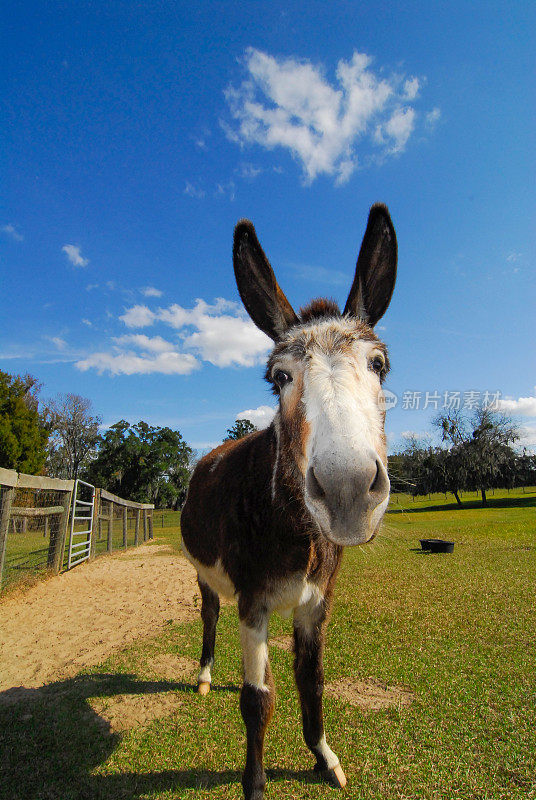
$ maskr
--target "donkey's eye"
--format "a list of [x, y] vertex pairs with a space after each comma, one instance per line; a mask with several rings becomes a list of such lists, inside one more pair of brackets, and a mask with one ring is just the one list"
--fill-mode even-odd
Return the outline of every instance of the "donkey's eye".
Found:
[[288, 373], [281, 370], [277, 370], [273, 375], [273, 379], [278, 388], [282, 390], [283, 386], [292, 381], [292, 377]]
[[376, 374], [380, 375], [385, 367], [385, 362], [381, 356], [375, 356], [370, 363], [370, 367]]

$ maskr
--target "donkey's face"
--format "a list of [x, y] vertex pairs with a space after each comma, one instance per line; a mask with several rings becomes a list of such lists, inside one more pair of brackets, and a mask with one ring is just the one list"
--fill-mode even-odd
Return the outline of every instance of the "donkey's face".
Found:
[[275, 422], [278, 444], [277, 463], [301, 488], [306, 506], [322, 533], [330, 540], [340, 545], [361, 544], [372, 538], [379, 526], [388, 502], [389, 491], [381, 384], [388, 370], [386, 347], [375, 335], [373, 327], [388, 306], [395, 283], [397, 251], [395, 233], [386, 207], [377, 205], [372, 207], [358, 260], [354, 281], [342, 316], [335, 303], [321, 300], [313, 302], [297, 316], [277, 284], [272, 270], [257, 240], [253, 226], [247, 221], [240, 222], [235, 230], [234, 263], [239, 291], [252, 320], [277, 343], [268, 361], [267, 376], [279, 397], [279, 407]]

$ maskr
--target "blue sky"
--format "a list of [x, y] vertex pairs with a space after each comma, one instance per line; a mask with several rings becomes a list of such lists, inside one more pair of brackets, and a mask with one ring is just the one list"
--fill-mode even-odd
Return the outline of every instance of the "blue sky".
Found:
[[262, 376], [268, 341], [244, 317], [234, 283], [231, 258], [232, 230], [239, 217], [251, 218], [284, 292], [296, 308], [315, 296], [332, 296], [344, 305], [371, 202], [387, 202], [399, 237], [399, 273], [392, 304], [377, 330], [389, 346], [392, 368], [387, 387], [399, 398], [386, 423], [393, 448], [412, 431], [424, 435], [434, 414], [458, 391], [462, 405], [498, 392], [523, 430], [524, 444], [536, 446], [534, 119], [536, 6], [532, 3], [326, 2], [252, 3], [92, 2], [62, 3], [50, 1], [12, 4], [3, 34], [0, 237], [1, 295], [0, 370], [34, 374], [43, 384], [44, 398], [71, 391], [90, 398], [106, 426], [122, 418], [177, 428], [194, 447], [204, 448], [221, 440], [238, 413], [259, 409], [253, 421], [266, 420], [273, 398]]

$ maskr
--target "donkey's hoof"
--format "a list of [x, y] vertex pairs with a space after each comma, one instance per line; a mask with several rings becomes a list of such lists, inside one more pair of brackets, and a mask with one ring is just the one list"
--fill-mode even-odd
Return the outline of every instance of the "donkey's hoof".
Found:
[[344, 788], [347, 783], [346, 777], [339, 763], [333, 769], [323, 769], [316, 765], [315, 766], [315, 771], [319, 773], [321, 777], [324, 781], [337, 788]]
[[211, 686], [210, 682], [200, 682], [197, 689], [198, 693], [203, 696], [207, 695], [209, 693]]

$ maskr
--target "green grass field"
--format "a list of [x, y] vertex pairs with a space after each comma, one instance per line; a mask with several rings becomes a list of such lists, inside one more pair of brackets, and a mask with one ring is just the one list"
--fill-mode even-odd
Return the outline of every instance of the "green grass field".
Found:
[[[411, 688], [415, 698], [409, 706], [368, 713], [329, 693], [324, 700], [327, 736], [349, 779], [345, 792], [317, 783], [312, 771], [313, 760], [302, 742], [298, 704], [292, 676], [292, 654], [274, 646], [269, 650], [279, 699], [267, 737], [265, 762], [268, 774], [267, 798], [352, 798], [364, 800], [536, 798], [536, 490], [496, 492], [486, 510], [475, 502], [460, 510], [440, 497], [416, 501], [403, 496], [394, 497], [381, 535], [369, 546], [347, 550], [338, 584], [325, 657], [326, 682], [346, 677]], [[174, 682], [150, 666], [155, 656], [175, 655], [196, 660], [200, 651], [201, 621], [176, 626], [172, 621], [158, 638], [136, 644], [78, 678], [23, 693], [11, 707], [0, 707], [0, 797], [12, 800], [155, 798], [241, 798], [240, 774], [243, 765], [245, 736], [238, 706], [240, 660], [235, 607], [225, 607], [220, 618], [214, 676], [215, 689], [204, 699], [194, 693], [195, 673]], [[119, 734], [110, 734], [89, 703], [114, 704], [123, 694], [157, 701], [166, 691], [175, 693], [176, 710]], [[417, 541], [424, 536], [452, 538], [456, 543], [453, 555], [422, 554]], [[155, 514], [155, 539], [177, 543], [178, 527], [158, 527]], [[290, 634], [291, 623], [274, 616], [271, 636]]]

